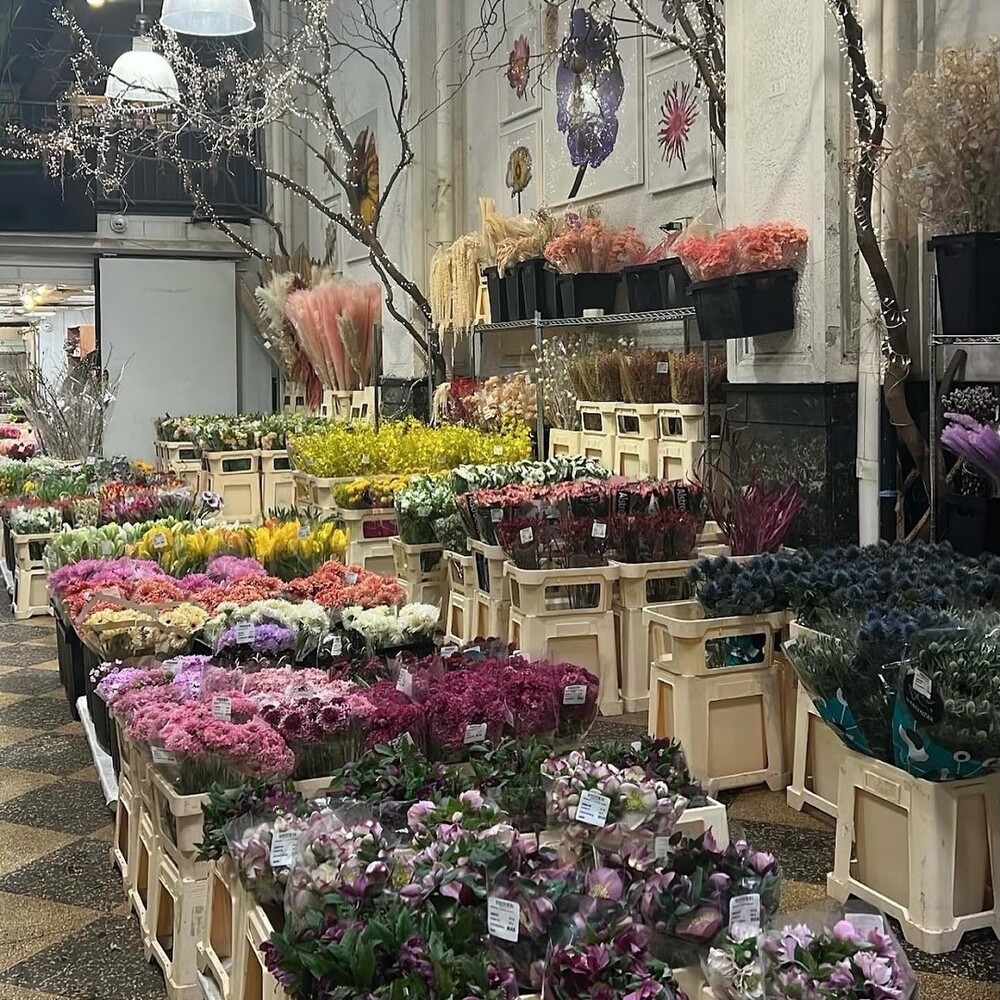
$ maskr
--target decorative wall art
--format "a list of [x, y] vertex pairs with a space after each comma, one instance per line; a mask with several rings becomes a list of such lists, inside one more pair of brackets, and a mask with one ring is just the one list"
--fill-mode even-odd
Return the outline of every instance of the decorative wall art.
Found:
[[[350, 189], [351, 210], [366, 224], [372, 223], [380, 195], [378, 147], [378, 109], [371, 111], [347, 124], [345, 128], [354, 145], [353, 150], [346, 153], [348, 160], [346, 175]], [[356, 261], [368, 257], [368, 249], [361, 243], [347, 235], [345, 253], [346, 261]]]
[[527, 215], [539, 207], [542, 186], [543, 166], [540, 154], [540, 140], [541, 122], [535, 120], [500, 135], [498, 161], [500, 169], [501, 190], [496, 202], [503, 214]]
[[676, 49], [669, 56], [657, 61], [660, 68], [647, 74], [645, 83], [647, 183], [649, 192], [669, 191], [708, 180], [711, 176], [711, 154], [707, 94], [699, 85], [696, 70], [683, 51]]
[[[654, 24], [672, 32], [677, 32], [678, 28], [672, 0], [644, 0], [644, 12], [647, 19]], [[644, 44], [644, 53], [647, 60], [655, 58], [675, 50], [674, 46], [657, 37], [655, 33], [646, 30]]]
[[501, 123], [506, 123], [538, 110], [541, 102], [541, 84], [539, 73], [541, 65], [538, 38], [538, 19], [536, 14], [526, 9], [509, 19], [504, 46], [502, 51], [506, 59], [498, 72], [499, 116]]
[[545, 203], [554, 206], [605, 195], [644, 182], [644, 164], [640, 149], [643, 107], [640, 98], [641, 62], [640, 37], [619, 37], [607, 14], [612, 5], [608, 0], [600, 0], [589, 7], [559, 8], [559, 54], [550, 70], [544, 97]]
[[[324, 217], [323, 243], [321, 248], [323, 264], [336, 274], [342, 272], [342, 245], [345, 235], [341, 227], [333, 221]], [[341, 193], [338, 193], [324, 199], [324, 204], [334, 212], [342, 211], [343, 202]]]

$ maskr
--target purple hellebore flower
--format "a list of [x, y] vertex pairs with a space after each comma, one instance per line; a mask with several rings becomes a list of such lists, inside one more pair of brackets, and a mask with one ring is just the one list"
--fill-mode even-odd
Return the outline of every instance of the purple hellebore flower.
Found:
[[434, 812], [436, 807], [434, 803], [426, 800], [417, 802], [408, 810], [407, 817], [407, 822], [410, 829], [416, 829], [422, 825], [426, 817]]
[[723, 872], [713, 872], [709, 877], [708, 881], [717, 892], [722, 893], [728, 890], [731, 884], [731, 879], [729, 875]]
[[836, 964], [828, 977], [828, 983], [840, 989], [847, 989], [852, 988], [855, 984], [854, 974], [851, 968], [850, 960], [845, 958]]
[[836, 940], [846, 942], [859, 940], [858, 934], [853, 924], [847, 920], [840, 920], [834, 926], [832, 930], [833, 935]]
[[489, 965], [487, 969], [487, 981], [489, 986], [494, 989], [501, 988], [504, 992], [507, 1000], [516, 1000], [519, 994], [518, 984], [513, 969]]
[[642, 981], [638, 987], [630, 993], [626, 994], [623, 1000], [653, 1000], [662, 995], [664, 989], [662, 984], [651, 978]]
[[585, 881], [585, 893], [594, 898], [606, 899], [617, 902], [621, 899], [624, 887], [621, 878], [615, 870], [608, 868], [598, 868], [588, 872]]
[[780, 961], [784, 963], [793, 963], [796, 959], [796, 950], [800, 947], [807, 947], [813, 939], [813, 934], [807, 926], [801, 924], [794, 926], [786, 926], [783, 930], [775, 951]]
[[555, 911], [555, 906], [547, 897], [539, 896], [531, 901], [527, 909], [532, 929], [539, 934], [547, 930], [551, 918]]
[[890, 990], [894, 989], [895, 971], [893, 964], [889, 959], [878, 956], [871, 952], [863, 951], [853, 955], [853, 963], [869, 983], [884, 990]]
[[682, 939], [697, 942], [705, 942], [713, 940], [718, 934], [722, 926], [722, 914], [716, 907], [708, 906], [700, 906], [676, 923], [675, 932], [676, 936]]
[[619, 129], [617, 113], [623, 99], [625, 87], [617, 44], [617, 34], [610, 22], [597, 19], [581, 5], [572, 10], [569, 32], [562, 42], [556, 76], [557, 128], [566, 134], [571, 161], [575, 167], [598, 166], [613, 152]]

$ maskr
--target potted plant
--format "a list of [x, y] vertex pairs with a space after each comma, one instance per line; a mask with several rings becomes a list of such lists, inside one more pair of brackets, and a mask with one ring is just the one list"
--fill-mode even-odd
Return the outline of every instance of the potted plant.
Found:
[[561, 299], [562, 315], [566, 317], [584, 316], [584, 310], [599, 309], [605, 314], [614, 314], [621, 267], [633, 262], [646, 251], [645, 245], [632, 226], [617, 232], [593, 214], [583, 216], [567, 212], [565, 232], [549, 241], [544, 248], [545, 258], [557, 268], [556, 282]]
[[793, 330], [795, 323], [794, 289], [804, 260], [808, 236], [806, 230], [791, 223], [779, 222], [737, 227], [708, 236], [689, 234], [675, 244], [675, 249], [694, 282], [692, 287], [700, 335], [703, 340], [737, 339]]
[[1000, 145], [996, 142], [1000, 97], [1000, 75], [997, 64], [1000, 47], [994, 38], [987, 47], [947, 48], [939, 54], [935, 72], [915, 72], [899, 102], [900, 134], [894, 145], [893, 162], [901, 201], [921, 218], [933, 235], [927, 247], [935, 252], [943, 334], [991, 334], [1000, 331], [1000, 303], [994, 289], [1000, 266]]

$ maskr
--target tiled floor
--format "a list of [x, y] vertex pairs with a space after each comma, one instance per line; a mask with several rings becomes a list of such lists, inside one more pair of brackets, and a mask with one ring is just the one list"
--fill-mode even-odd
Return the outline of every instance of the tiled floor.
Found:
[[[130, 916], [109, 852], [113, 818], [105, 805], [80, 724], [72, 723], [56, 670], [54, 632], [46, 621], [14, 624], [5, 605], [0, 612], [0, 1000], [161, 1000], [165, 997], [162, 976], [144, 961], [134, 917]], [[824, 820], [787, 809], [783, 793], [755, 790], [727, 797], [733, 831], [743, 830], [756, 845], [777, 853], [784, 867], [783, 904], [787, 911], [822, 903], [833, 852], [832, 826]], [[960, 952], [932, 958], [908, 948], [911, 962], [921, 975], [921, 997], [925, 1000], [1000, 1000], [1000, 946], [989, 932], [968, 936]], [[620, 736], [623, 726], [643, 726], [644, 717], [600, 721], [597, 726]]]

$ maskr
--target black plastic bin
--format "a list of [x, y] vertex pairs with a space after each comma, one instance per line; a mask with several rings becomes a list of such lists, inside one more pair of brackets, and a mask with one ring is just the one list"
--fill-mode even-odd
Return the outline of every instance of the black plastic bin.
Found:
[[552, 295], [547, 294], [546, 281], [547, 270], [554, 278], [555, 272], [547, 269], [545, 259], [540, 257], [520, 262], [512, 267], [512, 272], [516, 275], [522, 312], [521, 319], [533, 320], [537, 311], [543, 319], [559, 319], [555, 294], [555, 283], [552, 284]]
[[562, 317], [582, 317], [586, 309], [601, 309], [606, 316], [614, 313], [620, 274], [616, 272], [599, 272], [595, 273], [561, 273], [557, 275], [557, 284], [562, 306]]
[[388, 420], [402, 420], [410, 416], [426, 422], [430, 420], [430, 395], [427, 378], [406, 378], [383, 376], [379, 382], [379, 406], [381, 418]]
[[1000, 498], [986, 498], [949, 494], [944, 497], [943, 518], [943, 536], [958, 553], [969, 556], [977, 556], [984, 552], [1000, 553]]
[[486, 278], [491, 315], [491, 323], [504, 322], [510, 320], [509, 307], [507, 295], [507, 288], [508, 276], [506, 272], [503, 278], [498, 274], [498, 270], [495, 266], [485, 268], [483, 272]]
[[100, 666], [102, 660], [91, 650], [84, 645], [83, 650], [83, 660], [87, 707], [93, 723], [97, 741], [101, 748], [110, 754], [111, 750], [111, 728], [110, 716], [107, 705], [98, 695], [92, 677], [93, 671]]
[[628, 309], [630, 313], [657, 311], [666, 309], [665, 300], [666, 285], [663, 261], [655, 261], [650, 263], [635, 265], [623, 268], [622, 274], [625, 283]]
[[974, 334], [996, 334], [1000, 332], [1000, 233], [970, 233], [938, 236], [931, 239], [927, 244], [935, 253], [943, 334], [950, 336]]
[[694, 301], [691, 291], [691, 283], [690, 278], [682, 262], [675, 257], [661, 262], [663, 270], [664, 294], [665, 308], [669, 309], [689, 307], [694, 306]]
[[60, 679], [65, 691], [72, 718], [78, 720], [77, 700], [86, 695], [83, 659], [83, 646], [71, 624], [62, 616], [57, 608], [53, 604], [53, 612], [56, 628], [57, 651]]
[[691, 284], [700, 336], [705, 341], [738, 339], [793, 330], [795, 323], [795, 309], [794, 292], [798, 274], [792, 269], [751, 272]]
[[545, 267], [542, 273], [543, 302], [544, 313], [549, 314], [549, 318], [557, 319], [566, 316], [563, 307], [558, 279], [560, 274], [553, 268]]

